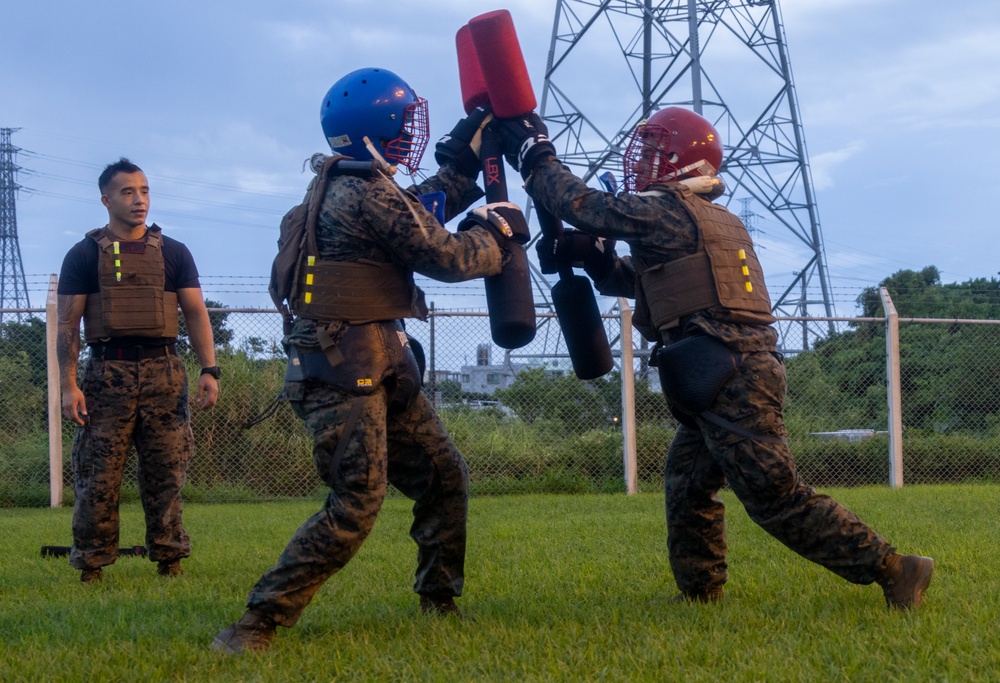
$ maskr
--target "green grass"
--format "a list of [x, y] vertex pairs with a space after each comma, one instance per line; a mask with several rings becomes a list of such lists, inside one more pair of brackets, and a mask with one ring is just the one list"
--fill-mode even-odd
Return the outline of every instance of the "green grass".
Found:
[[[389, 498], [370, 539], [346, 569], [325, 584], [295, 629], [281, 629], [271, 651], [230, 659], [206, 649], [215, 633], [242, 614], [246, 592], [278, 554], [297, 525], [317, 508], [316, 501], [239, 505], [187, 504], [184, 515], [194, 546], [183, 577], [169, 581], [156, 576], [153, 563], [128, 557], [106, 570], [103, 584], [83, 587], [65, 559], [41, 559], [40, 545], [69, 543], [70, 510], [3, 510], [0, 526], [0, 681], [712, 681], [987, 681], [1000, 677], [1000, 650], [995, 632], [1000, 616], [1000, 488], [993, 486], [932, 486], [889, 490], [881, 487], [830, 491], [902, 550], [936, 557], [936, 574], [923, 609], [912, 613], [889, 613], [876, 586], [854, 586], [794, 555], [753, 525], [731, 495], [724, 495], [729, 510], [730, 578], [724, 603], [712, 606], [665, 603], [676, 592], [667, 562], [661, 495], [548, 495], [472, 499], [463, 621], [420, 615], [411, 590], [415, 551], [408, 535], [409, 501]], [[141, 510], [132, 504], [123, 510], [123, 544], [142, 543]]]

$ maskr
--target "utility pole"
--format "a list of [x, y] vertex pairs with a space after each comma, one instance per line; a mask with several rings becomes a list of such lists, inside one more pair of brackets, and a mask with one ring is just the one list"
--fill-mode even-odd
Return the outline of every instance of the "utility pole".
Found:
[[[834, 310], [817, 209], [778, 0], [557, 0], [552, 36], [539, 112], [564, 164], [581, 168], [578, 174], [586, 181], [609, 170], [621, 177], [623, 150], [634, 127], [654, 112], [666, 106], [686, 106], [710, 120], [719, 131], [725, 146], [722, 174], [728, 189], [724, 202], [751, 199], [769, 219], [787, 229], [803, 261], [790, 284], [770, 288], [775, 315], [791, 317], [833, 317]], [[782, 350], [796, 352], [802, 337], [793, 333], [799, 323], [778, 323]], [[812, 321], [813, 340], [835, 332], [833, 321]], [[803, 297], [801, 291], [815, 292], [815, 296]]]
[[[3, 322], [3, 309], [25, 309], [30, 308], [18, 239], [15, 202], [16, 192], [20, 187], [16, 182], [16, 173], [20, 168], [16, 163], [16, 153], [21, 150], [11, 143], [11, 136], [19, 128], [0, 128], [0, 322]], [[15, 313], [17, 320], [21, 321], [22, 313]]]

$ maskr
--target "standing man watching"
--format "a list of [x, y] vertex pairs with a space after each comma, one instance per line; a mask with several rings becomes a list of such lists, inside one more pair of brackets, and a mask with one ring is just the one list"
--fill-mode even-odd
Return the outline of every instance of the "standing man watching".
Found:
[[480, 170], [478, 145], [488, 112], [477, 108], [435, 147], [439, 173], [404, 191], [391, 176], [399, 165], [415, 174], [429, 135], [426, 101], [397, 75], [385, 69], [367, 68], [348, 73], [331, 87], [321, 105], [321, 125], [335, 157], [317, 156], [307, 201], [287, 214], [286, 221], [306, 206], [316, 207], [295, 260], [302, 265], [293, 293], [276, 297], [276, 304], [287, 300], [295, 319], [284, 341], [290, 357], [283, 392], [313, 438], [313, 457], [319, 476], [330, 489], [322, 509], [303, 522], [273, 566], [266, 570], [249, 593], [244, 616], [217, 634], [210, 647], [231, 654], [269, 648], [278, 626], [292, 627], [325, 581], [349, 563], [372, 529], [390, 482], [414, 502], [411, 535], [417, 546], [416, 591], [422, 611], [433, 614], [457, 614], [455, 599], [463, 591], [469, 482], [466, 463], [421, 388], [419, 371], [402, 323], [405, 318], [427, 319], [428, 311], [422, 291], [414, 284], [414, 271], [448, 283], [498, 274], [514, 239], [528, 238], [525, 219], [508, 204], [470, 213], [453, 235], [421, 203], [436, 195], [444, 223], [484, 194], [476, 183]]
[[[654, 354], [669, 407], [681, 424], [667, 452], [664, 475], [669, 559], [682, 601], [715, 602], [721, 599], [727, 576], [724, 506], [717, 492], [727, 481], [755, 523], [795, 552], [855, 584], [879, 583], [889, 607], [904, 609], [919, 606], [935, 566], [932, 558], [901, 554], [850, 510], [805, 484], [799, 476], [787, 444], [782, 415], [786, 378], [763, 276], [746, 227], [724, 207], [711, 202], [723, 193], [723, 183], [716, 175], [724, 159], [721, 138], [709, 121], [689, 110], [669, 106], [637, 125], [624, 155], [625, 191], [620, 196], [590, 188], [560, 163], [539, 117], [534, 113], [514, 119], [496, 120], [492, 125], [503, 138], [506, 158], [521, 172], [528, 194], [542, 207], [582, 231], [539, 243], [539, 257], [582, 263], [602, 294], [636, 298], [634, 324], [646, 339], [657, 344]], [[616, 258], [611, 240], [623, 240], [630, 246], [631, 257]]]
[[[197, 394], [199, 408], [208, 409], [217, 403], [219, 369], [215, 364], [212, 330], [194, 261], [186, 245], [163, 235], [158, 225], [145, 225], [149, 207], [149, 186], [144, 172], [125, 157], [105, 168], [98, 180], [101, 199], [108, 212], [108, 225], [91, 231], [65, 255], [58, 284], [58, 355], [64, 416], [79, 425], [72, 449], [74, 484], [73, 542], [69, 563], [81, 572], [81, 583], [88, 584], [102, 580], [102, 567], [115, 563], [119, 545], [119, 499], [125, 461], [133, 445], [138, 453], [138, 481], [145, 518], [148, 555], [162, 577], [181, 575], [180, 559], [190, 556], [190, 542], [182, 523], [181, 491], [194, 445], [191, 428], [186, 368], [176, 349], [179, 325], [178, 304], [183, 312], [191, 346], [202, 365]], [[77, 383], [81, 318], [90, 356], [80, 388]]]

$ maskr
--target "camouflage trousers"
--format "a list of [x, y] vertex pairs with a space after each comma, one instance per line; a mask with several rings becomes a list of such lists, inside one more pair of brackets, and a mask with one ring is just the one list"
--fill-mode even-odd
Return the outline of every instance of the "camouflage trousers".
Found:
[[146, 532], [145, 540], [150, 560], [158, 563], [190, 556], [190, 541], [183, 527], [181, 493], [194, 444], [190, 423], [187, 377], [183, 361], [175, 355], [136, 361], [92, 359], [87, 365], [82, 384], [88, 415], [88, 424], [78, 427], [72, 449], [72, 464], [74, 479], [73, 545], [70, 556], [70, 564], [76, 569], [90, 569], [112, 564], [117, 560], [119, 544], [119, 504], [124, 465], [133, 445], [138, 453], [138, 484], [145, 517]]
[[[847, 508], [806, 485], [799, 476], [787, 445], [752, 440], [697, 417], [698, 429], [681, 426], [668, 451], [665, 468], [666, 513], [670, 564], [679, 589], [692, 595], [719, 587], [727, 581], [726, 544], [724, 505], [716, 493], [727, 481], [753, 521], [793, 551], [856, 584], [868, 584], [876, 580], [893, 548]], [[787, 385], [782, 362], [770, 352], [748, 354], [736, 374], [726, 383], [709, 411], [755, 434], [787, 436], [781, 411]]]
[[[271, 617], [279, 624], [293, 627], [318, 589], [354, 556], [372, 529], [386, 493], [387, 481], [415, 502], [410, 533], [417, 546], [417, 566], [414, 590], [423, 596], [459, 596], [463, 589], [468, 503], [468, 472], [465, 462], [427, 399], [421, 392], [400, 412], [389, 413], [385, 386], [367, 396], [355, 396], [320, 382], [306, 381], [301, 400], [291, 400], [292, 408], [303, 420], [314, 441], [313, 454], [318, 473], [330, 490], [321, 510], [301, 524], [274, 565], [263, 574], [249, 595], [246, 608]], [[348, 435], [343, 432], [353, 410], [358, 418]]]

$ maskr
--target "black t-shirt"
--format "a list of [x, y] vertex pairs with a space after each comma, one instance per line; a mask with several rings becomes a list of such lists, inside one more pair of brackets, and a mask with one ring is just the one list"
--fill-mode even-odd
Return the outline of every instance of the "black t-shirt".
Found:
[[[100, 251], [96, 241], [86, 237], [71, 248], [65, 256], [60, 273], [57, 292], [60, 295], [90, 295], [99, 293], [99, 263]], [[180, 289], [200, 287], [199, 275], [192, 255], [184, 244], [161, 233], [165, 273], [164, 290], [168, 292], [176, 292]], [[110, 344], [116, 346], [164, 344], [174, 342], [175, 338], [117, 337]]]

